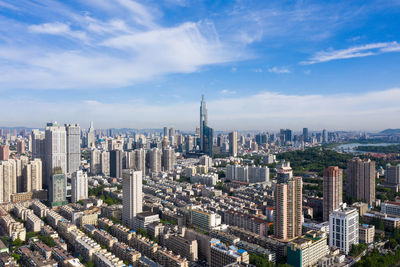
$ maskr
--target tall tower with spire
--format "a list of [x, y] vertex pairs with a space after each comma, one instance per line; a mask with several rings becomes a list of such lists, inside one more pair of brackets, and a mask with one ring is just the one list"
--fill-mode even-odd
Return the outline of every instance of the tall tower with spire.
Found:
[[208, 118], [206, 104], [204, 97], [204, 94], [202, 94], [202, 98], [200, 108], [200, 147], [201, 151], [204, 151], [204, 127], [207, 126], [208, 122]]

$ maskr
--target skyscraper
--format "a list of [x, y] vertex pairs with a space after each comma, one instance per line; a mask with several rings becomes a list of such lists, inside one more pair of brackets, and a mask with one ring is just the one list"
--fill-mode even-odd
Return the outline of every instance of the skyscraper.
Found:
[[167, 137], [168, 139], [169, 136], [168, 127], [164, 127], [163, 130], [163, 137]]
[[71, 200], [74, 204], [80, 200], [89, 198], [88, 197], [88, 181], [87, 174], [82, 171], [83, 170], [77, 170], [73, 175], [71, 181], [71, 187], [72, 191], [71, 196]]
[[0, 160], [8, 160], [9, 158], [9, 154], [10, 154], [9, 150], [9, 146], [7, 145], [0, 145]]
[[175, 152], [173, 148], [169, 147], [163, 149], [163, 155], [162, 157], [163, 169], [166, 173], [167, 172], [174, 170], [174, 165], [176, 160], [175, 157]]
[[234, 157], [237, 156], [237, 133], [238, 132], [234, 131], [230, 133], [229, 134], [229, 154]]
[[213, 157], [213, 129], [205, 125], [204, 124], [203, 131], [203, 150], [202, 152], [210, 156], [211, 157]]
[[131, 169], [126, 169], [122, 171], [123, 185], [123, 207], [122, 220], [124, 224], [130, 227], [133, 227], [133, 219], [137, 214], [142, 212], [142, 171], [135, 171]]
[[150, 173], [160, 173], [162, 169], [162, 151], [158, 148], [153, 148], [148, 151], [148, 167], [150, 171]]
[[25, 154], [25, 140], [23, 139], [18, 139], [17, 142], [17, 153], [20, 154]]
[[356, 199], [356, 200], [365, 202], [372, 205], [375, 200], [375, 162], [368, 159], [361, 159], [357, 157], [352, 159], [347, 162], [347, 191], [348, 195]]
[[23, 169], [23, 174], [24, 180], [23, 178], [22, 192], [29, 192], [42, 189], [42, 161], [39, 159], [35, 159], [25, 164], [25, 165]]
[[55, 168], [59, 168], [64, 175], [67, 171], [67, 164], [66, 133], [65, 126], [60, 126], [55, 122], [53, 123], [48, 123], [46, 127], [45, 134], [45, 177], [44, 181], [46, 186], [51, 190], [50, 182], [50, 178], [53, 174]]
[[96, 147], [95, 146], [95, 131], [93, 125], [93, 120], [92, 122], [91, 120], [90, 125], [87, 135], [87, 147], [92, 148]]
[[124, 153], [120, 150], [112, 150], [114, 151], [110, 151], [110, 175], [111, 177], [120, 178], [122, 177], [122, 153]]
[[303, 140], [304, 142], [308, 142], [309, 138], [308, 133], [308, 128], [303, 128]]
[[37, 158], [41, 159], [43, 164], [45, 163], [45, 133], [36, 129], [35, 129], [33, 130], [32, 131], [31, 137], [32, 141], [32, 158]]
[[77, 124], [66, 124], [65, 127], [66, 127], [67, 141], [67, 173], [71, 174], [79, 170], [80, 166], [81, 157], [80, 146], [80, 126]]
[[142, 171], [142, 174], [143, 176], [146, 175], [146, 151], [142, 148], [134, 150], [135, 154], [135, 170], [138, 171]]
[[276, 238], [284, 240], [288, 240], [302, 235], [302, 177], [293, 177], [285, 183], [277, 183], [275, 187], [274, 230], [274, 234]]
[[323, 176], [323, 220], [328, 222], [329, 218], [329, 214], [340, 207], [340, 205], [342, 202], [342, 190], [343, 192], [342, 183], [342, 170], [337, 166], [331, 166], [325, 170], [324, 169]]
[[292, 169], [290, 165], [290, 162], [282, 161], [277, 167], [277, 182], [280, 183], [285, 183], [293, 177], [293, 173]]
[[202, 98], [200, 108], [200, 150], [204, 152], [205, 148], [204, 147], [204, 127], [208, 125], [208, 116], [207, 112], [206, 103], [204, 97], [204, 95], [202, 95]]
[[0, 161], [0, 187], [2, 187], [2, 190], [0, 190], [0, 203], [6, 202], [10, 202], [11, 198], [11, 194], [17, 193], [17, 186], [16, 167], [16, 163], [14, 159], [10, 159], [6, 161]]
[[324, 144], [328, 142], [328, 133], [326, 129], [325, 128], [322, 132], [322, 141]]

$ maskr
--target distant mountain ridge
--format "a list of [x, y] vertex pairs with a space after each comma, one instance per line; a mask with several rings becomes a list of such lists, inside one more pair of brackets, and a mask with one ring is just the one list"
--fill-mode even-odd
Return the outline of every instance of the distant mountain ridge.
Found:
[[396, 134], [400, 134], [400, 129], [386, 129], [382, 131], [381, 130], [380, 134], [385, 134], [389, 135]]

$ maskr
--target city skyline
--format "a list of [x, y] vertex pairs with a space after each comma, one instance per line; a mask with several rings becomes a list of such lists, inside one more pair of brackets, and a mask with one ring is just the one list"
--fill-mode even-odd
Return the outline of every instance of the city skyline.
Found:
[[38, 127], [44, 121], [73, 121], [83, 125], [92, 119], [99, 128], [155, 128], [173, 124], [177, 129], [192, 130], [197, 124], [198, 100], [203, 92], [206, 96], [210, 126], [216, 130], [250, 130], [269, 129], [310, 127], [343, 130], [382, 130], [388, 128], [400, 128], [396, 123], [400, 110], [397, 104], [400, 97], [400, 79], [396, 73], [400, 56], [400, 24], [396, 22], [400, 6], [396, 1], [362, 3], [307, 1], [289, 3], [241, 2], [220, 3], [171, 0], [161, 2], [151, 1], [139, 2], [129, 0], [107, 1], [64, 2], [47, 0], [39, 2], [25, 1], [0, 1], [0, 70], [1, 106], [9, 113], [0, 119], [0, 125]]

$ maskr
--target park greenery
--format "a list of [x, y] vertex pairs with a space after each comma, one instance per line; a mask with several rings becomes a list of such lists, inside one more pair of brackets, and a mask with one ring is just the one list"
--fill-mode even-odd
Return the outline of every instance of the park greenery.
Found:
[[355, 257], [359, 256], [360, 254], [368, 248], [367, 244], [363, 243], [361, 243], [356, 245], [354, 244], [352, 245], [350, 253], [350, 256]]

